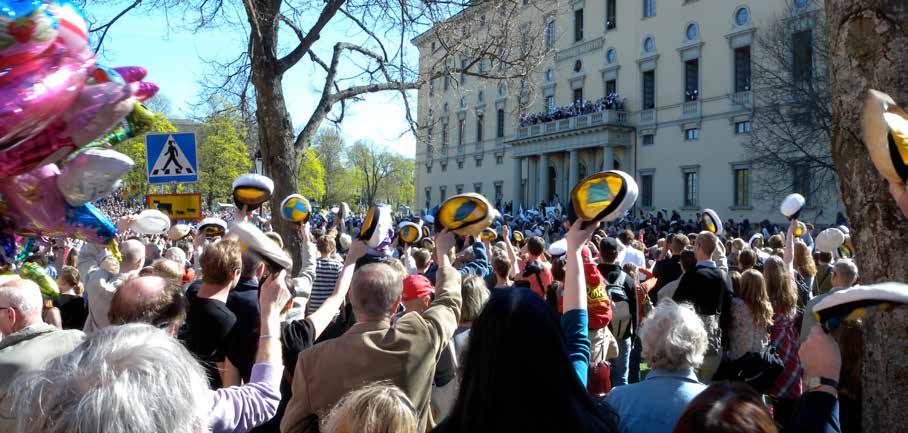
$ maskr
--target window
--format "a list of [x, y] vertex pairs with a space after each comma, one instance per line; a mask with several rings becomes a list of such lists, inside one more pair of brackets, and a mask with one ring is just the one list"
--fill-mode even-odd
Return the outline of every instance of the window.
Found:
[[792, 34], [792, 71], [794, 82], [804, 82], [810, 80], [813, 72], [812, 67], [812, 50], [812, 30], [803, 30]]
[[448, 128], [446, 123], [442, 127], [442, 131], [441, 144], [443, 149], [446, 149], [448, 144]]
[[455, 186], [455, 190], [457, 195], [463, 194], [463, 192], [464, 186], [461, 184], [459, 184]]
[[432, 166], [431, 164], [427, 164], [426, 167], [426, 172], [427, 174], [431, 174], [432, 172]]
[[751, 91], [751, 53], [750, 46], [746, 46], [735, 49], [734, 54], [734, 66], [735, 92]]
[[482, 158], [476, 158], [475, 161], [475, 166], [477, 167], [481, 167], [482, 165]]
[[503, 182], [499, 181], [495, 183], [494, 187], [495, 195], [495, 199], [496, 203], [500, 203], [503, 199], [502, 183]]
[[461, 68], [460, 77], [460, 84], [462, 85], [466, 83], [466, 72], [468, 65], [468, 61], [465, 59], [461, 59], [461, 63], [460, 70]]
[[643, 72], [643, 109], [653, 109], [655, 106], [655, 72], [651, 70]]
[[478, 94], [477, 99], [479, 103], [483, 103], [484, 101], [484, 91], [479, 91]]
[[648, 53], [652, 53], [655, 49], [655, 45], [654, 40], [652, 37], [647, 37], [644, 41], [644, 52]]
[[653, 145], [654, 143], [654, 135], [652, 134], [644, 134], [643, 136], [642, 134], [642, 139], [643, 145]]
[[555, 101], [554, 96], [546, 96], [545, 99], [545, 111], [550, 112], [554, 110], [555, 108]]
[[605, 95], [607, 96], [613, 94], [617, 94], [617, 80], [614, 79], [606, 81], [605, 86]]
[[810, 202], [811, 171], [807, 163], [796, 163], [792, 165], [792, 177], [793, 175], [792, 188], [793, 192], [798, 193], [804, 196], [808, 203]]
[[746, 7], [741, 7], [736, 11], [735, 16], [735, 22], [737, 26], [742, 26], [746, 25], [749, 21], [750, 16], [749, 11]]
[[698, 59], [685, 61], [685, 101], [697, 101], [699, 94], [699, 64]]
[[475, 193], [480, 194], [482, 193], [482, 183], [474, 183], [473, 187]]
[[643, 18], [655, 16], [655, 0], [643, 0]]
[[684, 188], [684, 207], [689, 208], [698, 207], [698, 172], [693, 170], [683, 172]]
[[503, 155], [497, 155], [496, 158], [496, 164], [498, 165], [502, 165], [503, 163]]
[[583, 9], [578, 9], [574, 11], [574, 41], [577, 42], [583, 40], [583, 20], [584, 18]]
[[482, 142], [483, 140], [484, 116], [483, 114], [482, 114], [477, 114], [476, 131], [476, 141], [478, 142]]
[[445, 186], [441, 186], [439, 187], [440, 193], [440, 201], [442, 202], [447, 199], [446, 194], [446, 188]]
[[751, 121], [743, 121], [735, 123], [735, 134], [748, 134], [752, 132], [752, 125]]
[[458, 160], [457, 163], [457, 168], [460, 170], [462, 170], [464, 165], [464, 162], [462, 160]]
[[466, 97], [461, 97], [459, 100], [459, 105], [461, 109], [465, 109], [467, 105], [467, 102]]
[[607, 51], [606, 58], [608, 63], [610, 64], [614, 63], [617, 59], [617, 54], [615, 49], [612, 48]]
[[545, 29], [545, 39], [546, 47], [551, 49], [554, 45], [556, 40], [556, 35], [555, 18], [547, 18]]
[[750, 190], [750, 168], [741, 167], [741, 168], [734, 168], [734, 200], [733, 202], [735, 207], [751, 207]]
[[464, 133], [465, 121], [463, 120], [459, 120], [458, 122], [457, 139], [457, 143], [458, 147], [460, 147], [464, 145]]
[[582, 101], [583, 99], [583, 90], [582, 88], [578, 88], [573, 90], [573, 101]]
[[685, 130], [685, 140], [690, 141], [698, 140], [699, 138], [700, 133], [700, 129], [698, 128], [690, 128]]
[[554, 81], [554, 72], [552, 68], [548, 68], [545, 73], [545, 79], [547, 82], [551, 82]]
[[615, 29], [617, 24], [616, 19], [616, 0], [606, 0], [606, 30]]
[[504, 134], [505, 126], [505, 114], [503, 109], [498, 109], [496, 113], [496, 117], [497, 117], [496, 121], [497, 125], [496, 130], [496, 138], [503, 138], [505, 133]]
[[441, 163], [440, 164], [441, 170], [442, 172], [446, 172], [447, 170], [447, 162], [443, 162]]
[[644, 207], [653, 207], [653, 174], [645, 174], [641, 176], [642, 191], [641, 204]]
[[697, 39], [698, 35], [698, 29], [696, 24], [692, 23], [687, 26], [687, 27], [685, 31], [685, 35], [688, 41], [694, 41]]
[[498, 86], [498, 96], [500, 97], [504, 97], [506, 94], [506, 86], [502, 81]]
[[444, 91], [445, 91], [449, 90], [450, 86], [450, 76], [446, 74], [443, 79], [443, 87]]

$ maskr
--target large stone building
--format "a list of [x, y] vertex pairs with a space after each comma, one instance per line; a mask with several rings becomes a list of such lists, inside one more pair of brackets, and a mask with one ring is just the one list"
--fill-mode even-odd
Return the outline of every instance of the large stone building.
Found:
[[[619, 168], [635, 176], [640, 192], [637, 207], [644, 210], [675, 209], [687, 218], [704, 208], [714, 208], [724, 219], [781, 220], [776, 200], [757, 200], [754, 170], [741, 144], [749, 140], [753, 125], [752, 59], [761, 25], [799, 9], [808, 14], [815, 5], [809, 0], [548, 0], [542, 7], [526, 7], [519, 19], [538, 24], [545, 30], [539, 34], [551, 49], [533, 75], [536, 96], [528, 100], [526, 109], [517, 108], [521, 98], [513, 81], [507, 82], [475, 77], [438, 78], [419, 90], [418, 116], [422, 128], [416, 151], [416, 207], [430, 207], [459, 192], [480, 192], [501, 206], [512, 201], [514, 208], [554, 201], [565, 202], [572, 186], [586, 175], [605, 169]], [[533, 116], [583, 100], [596, 101], [612, 93], [618, 93], [623, 104], [593, 110], [571, 117]], [[437, 35], [430, 30], [412, 41], [419, 48], [422, 73], [438, 58]], [[804, 215], [819, 223], [832, 223], [841, 205], [834, 200], [826, 204], [814, 202]]]

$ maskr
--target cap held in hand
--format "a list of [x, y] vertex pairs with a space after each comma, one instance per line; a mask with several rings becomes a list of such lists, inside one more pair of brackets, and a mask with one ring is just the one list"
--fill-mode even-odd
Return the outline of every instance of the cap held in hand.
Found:
[[389, 240], [393, 230], [393, 224], [390, 209], [384, 206], [377, 206], [369, 209], [363, 222], [359, 234], [358, 239], [363, 240], [370, 248], [376, 248]]
[[781, 214], [790, 219], [798, 218], [800, 212], [806, 203], [806, 199], [800, 194], [795, 193], [787, 196], [783, 201], [780, 207]]
[[629, 210], [634, 204], [638, 196], [638, 187], [633, 178], [625, 172], [617, 170], [611, 170], [594, 174], [582, 180], [573, 187], [570, 196], [570, 203], [568, 207], [568, 219], [573, 222], [577, 219], [588, 221], [595, 221], [603, 219], [607, 221], [615, 220]]
[[485, 229], [490, 226], [497, 213], [485, 197], [475, 193], [466, 193], [451, 197], [444, 202], [439, 209], [435, 220], [436, 224], [436, 232], [439, 225], [459, 235], [478, 235]]
[[301, 195], [297, 194], [293, 194], [286, 197], [281, 204], [281, 215], [284, 220], [295, 223], [304, 223], [308, 221], [311, 213], [311, 206], [309, 201]]
[[718, 235], [722, 234], [724, 229], [722, 221], [718, 215], [714, 210], [710, 209], [704, 209], [702, 216], [702, 222], [706, 230]]
[[875, 90], [869, 90], [862, 116], [863, 141], [875, 166], [882, 176], [894, 183], [903, 183], [908, 182], [908, 113], [902, 110], [889, 95]]
[[234, 180], [232, 185], [234, 202], [239, 209], [244, 207], [248, 210], [254, 210], [270, 199], [274, 190], [274, 184], [272, 180], [266, 176], [255, 174], [244, 174]]
[[227, 225], [225, 221], [219, 218], [210, 217], [202, 220], [198, 226], [198, 230], [207, 237], [220, 237], [224, 235], [227, 229]]
[[423, 236], [421, 224], [413, 223], [415, 222], [405, 221], [398, 226], [398, 236], [407, 244], [412, 245], [419, 241]]
[[277, 272], [280, 269], [292, 269], [292, 260], [288, 254], [282, 250], [276, 242], [265, 234], [253, 224], [246, 222], [241, 222], [233, 225], [230, 229], [230, 235], [236, 235], [240, 243], [246, 248], [258, 253], [270, 266], [273, 272]]

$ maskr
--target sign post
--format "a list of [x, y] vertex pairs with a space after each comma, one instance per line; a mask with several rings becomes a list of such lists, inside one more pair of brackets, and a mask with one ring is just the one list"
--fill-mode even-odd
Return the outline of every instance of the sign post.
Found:
[[175, 189], [175, 183], [192, 183], [198, 181], [198, 164], [196, 138], [195, 133], [166, 133], [162, 134], [146, 134], [146, 171], [149, 184], [173, 184]]

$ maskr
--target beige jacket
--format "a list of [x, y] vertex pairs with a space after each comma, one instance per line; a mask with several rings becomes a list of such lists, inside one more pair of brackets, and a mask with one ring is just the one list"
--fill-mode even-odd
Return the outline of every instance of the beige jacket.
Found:
[[392, 328], [388, 321], [357, 323], [342, 336], [319, 344], [302, 352], [297, 363], [292, 385], [293, 393], [281, 423], [282, 433], [296, 433], [313, 430], [314, 416], [324, 416], [344, 395], [366, 384], [378, 381], [389, 381], [396, 385], [410, 398], [418, 412], [418, 431], [425, 432], [434, 426], [430, 406], [431, 386], [438, 359], [457, 327], [461, 306], [460, 275], [453, 267], [443, 267], [437, 274], [436, 298], [424, 314], [410, 313], [403, 315]]

